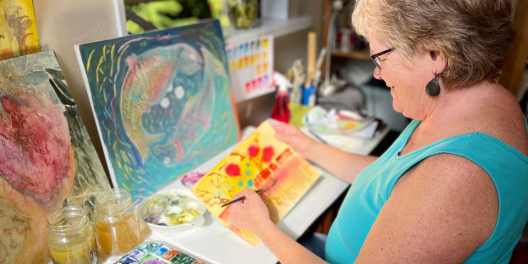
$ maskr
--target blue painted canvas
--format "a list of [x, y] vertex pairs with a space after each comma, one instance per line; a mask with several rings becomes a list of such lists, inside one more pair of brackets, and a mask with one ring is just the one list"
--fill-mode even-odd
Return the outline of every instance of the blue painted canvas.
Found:
[[137, 203], [173, 181], [179, 176], [198, 166], [233, 144], [239, 139], [239, 130], [224, 49], [224, 43], [219, 22], [212, 20], [193, 25], [129, 36], [77, 46], [77, 53], [84, 69], [84, 76], [114, 186], [129, 190]]

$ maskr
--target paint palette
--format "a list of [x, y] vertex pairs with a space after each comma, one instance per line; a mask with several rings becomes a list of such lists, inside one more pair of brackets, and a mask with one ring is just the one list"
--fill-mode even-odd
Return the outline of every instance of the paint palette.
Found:
[[180, 250], [159, 242], [155, 242], [149, 241], [141, 244], [129, 252], [116, 262], [114, 264], [206, 264], [206, 262], [200, 260], [188, 254], [184, 253]]
[[148, 224], [153, 231], [162, 232], [176, 232], [187, 231], [202, 225], [204, 221], [203, 215], [206, 209], [202, 204], [189, 189], [170, 189], [161, 191], [146, 199], [141, 202], [138, 207], [138, 213]]
[[342, 111], [338, 112], [333, 109], [327, 112], [324, 108], [317, 106], [307, 112], [303, 117], [303, 124], [318, 132], [325, 134], [338, 134], [349, 133], [363, 128], [374, 120], [371, 118], [365, 119], [361, 117], [363, 119], [358, 119], [350, 116], [346, 113], [351, 111]]

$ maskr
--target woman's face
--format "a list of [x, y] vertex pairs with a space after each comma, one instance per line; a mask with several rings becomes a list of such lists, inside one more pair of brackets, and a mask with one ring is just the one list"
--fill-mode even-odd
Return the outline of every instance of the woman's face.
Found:
[[[438, 69], [438, 60], [432, 58], [429, 53], [417, 54], [412, 58], [412, 66], [409, 66], [404, 63], [397, 49], [393, 51], [380, 56], [381, 68], [376, 67], [374, 71], [374, 77], [378, 79], [383, 79], [388, 87], [391, 89], [391, 94], [393, 98], [393, 106], [394, 110], [401, 113], [405, 116], [410, 118], [422, 120], [430, 109], [433, 98], [426, 94], [425, 89], [427, 83], [433, 79], [435, 71], [439, 74], [445, 66]], [[368, 32], [371, 54], [375, 54], [394, 47], [388, 47], [379, 40], [374, 32]]]

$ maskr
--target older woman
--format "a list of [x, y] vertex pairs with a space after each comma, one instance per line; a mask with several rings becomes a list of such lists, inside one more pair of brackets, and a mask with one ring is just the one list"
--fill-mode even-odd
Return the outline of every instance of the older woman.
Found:
[[[515, 35], [512, 26], [512, 8], [510, 0], [359, 0], [352, 17], [357, 32], [369, 38], [372, 57], [377, 66], [374, 72], [376, 78], [383, 79], [391, 90], [395, 110], [414, 120], [388, 150], [379, 158], [349, 154], [311, 140], [292, 126], [276, 126], [277, 138], [289, 144], [298, 152], [340, 178], [353, 184], [331, 229], [326, 245], [326, 262], [338, 263], [507, 263], [528, 218], [528, 127], [516, 99], [505, 89], [496, 83]], [[318, 263], [323, 261], [288, 237], [273, 225], [259, 196], [250, 190], [244, 190], [248, 202], [232, 205], [230, 209], [232, 223], [255, 233], [283, 263]]]

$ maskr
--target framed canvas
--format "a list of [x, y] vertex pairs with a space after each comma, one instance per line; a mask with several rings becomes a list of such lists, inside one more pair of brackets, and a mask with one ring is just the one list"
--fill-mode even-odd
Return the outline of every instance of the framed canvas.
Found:
[[106, 159], [114, 186], [127, 189], [132, 195], [136, 203], [173, 181], [179, 176], [191, 170], [233, 144], [239, 139], [239, 128], [226, 60], [223, 39], [219, 22], [216, 19], [188, 26], [151, 32], [81, 45], [76, 47], [104, 150]]

